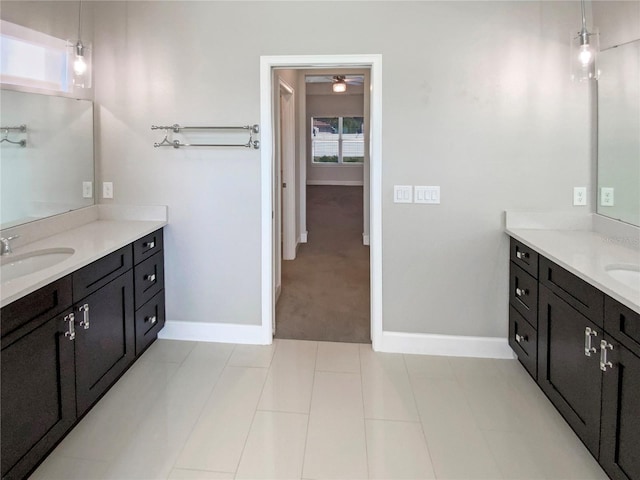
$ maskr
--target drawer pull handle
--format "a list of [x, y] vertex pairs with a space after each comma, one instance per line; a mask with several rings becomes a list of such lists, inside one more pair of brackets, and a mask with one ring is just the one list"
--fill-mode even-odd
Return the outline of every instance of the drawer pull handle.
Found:
[[528, 337], [525, 335], [521, 335], [517, 334], [516, 333], [515, 338], [518, 343], [526, 342], [528, 341]]
[[527, 296], [529, 293], [530, 292], [526, 289], [524, 289], [516, 288], [516, 295], [519, 297]]
[[148, 322], [152, 324], [152, 325], [156, 323], [157, 321], [157, 316], [154, 315], [154, 316], [145, 317], [145, 322]]
[[155, 247], [155, 241], [149, 241], [151, 242], [147, 242], [143, 243], [143, 247], [145, 248], [152, 249]]
[[75, 317], [73, 313], [69, 313], [71, 314], [65, 316], [64, 319], [65, 322], [68, 322], [68, 330], [64, 334], [69, 340], [73, 341], [75, 338], [75, 328], [74, 321]]
[[156, 278], [156, 275], [154, 274], [149, 274], [144, 276], [144, 280], [151, 282], [155, 282]]
[[83, 319], [80, 323], [80, 327], [81, 326], [86, 330], [90, 328], [89, 313], [89, 304], [85, 304], [80, 307], [79, 307], [78, 311], [83, 313]]
[[592, 353], [596, 353], [597, 350], [594, 346], [593, 348], [591, 343], [592, 337], [597, 337], [597, 332], [589, 327], [585, 327], [585, 339], [584, 352], [585, 356], [590, 357]]
[[607, 368], [613, 368], [612, 362], [608, 361], [607, 356], [607, 350], [613, 350], [613, 345], [604, 340], [601, 340], [600, 345], [601, 348], [600, 353], [600, 368], [603, 372], [607, 372]]
[[516, 257], [519, 259], [528, 259], [529, 257], [529, 253], [527, 252], [517, 251], [516, 253]]

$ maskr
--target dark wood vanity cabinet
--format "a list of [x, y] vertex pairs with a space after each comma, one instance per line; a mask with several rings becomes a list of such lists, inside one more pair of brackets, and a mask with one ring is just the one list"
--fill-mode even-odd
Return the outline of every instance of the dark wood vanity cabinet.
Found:
[[[538, 272], [514, 263], [514, 252], [528, 252], [530, 248], [511, 238], [510, 305], [509, 321], [510, 325], [509, 342], [521, 363], [531, 373], [532, 356], [537, 355], [537, 383], [610, 477], [615, 480], [640, 480], [640, 458], [638, 446], [640, 442], [640, 315], [606, 295], [591, 285], [539, 254], [527, 256], [538, 266]], [[514, 290], [520, 284], [532, 290], [524, 274], [537, 278], [537, 318], [535, 334], [531, 323], [533, 304], [524, 305]]]
[[74, 344], [66, 335], [72, 314], [71, 277], [65, 277], [2, 309], [1, 370], [1, 464], [2, 478], [24, 478], [70, 428], [76, 421], [75, 374]]
[[[53, 283], [2, 308], [1, 415], [2, 479], [20, 479], [26, 477], [73, 426], [127, 369], [141, 352], [151, 344], [164, 324], [163, 258], [161, 249], [163, 232], [159, 230], [150, 236], [161, 240], [143, 251], [153, 250], [151, 254], [136, 255], [136, 246], [142, 239], [102, 258]], [[136, 287], [151, 263], [154, 272], [163, 272], [152, 282], [145, 280], [143, 284], [154, 284], [139, 293]], [[133, 265], [138, 258], [143, 269]]]

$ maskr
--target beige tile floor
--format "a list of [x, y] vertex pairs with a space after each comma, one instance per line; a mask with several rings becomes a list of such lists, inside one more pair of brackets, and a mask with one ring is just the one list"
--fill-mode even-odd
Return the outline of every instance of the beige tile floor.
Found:
[[604, 479], [608, 478], [517, 361], [372, 353], [371, 345], [278, 340], [271, 346], [253, 346], [159, 340], [155, 343], [76, 427], [34, 473], [32, 479], [389, 479]]

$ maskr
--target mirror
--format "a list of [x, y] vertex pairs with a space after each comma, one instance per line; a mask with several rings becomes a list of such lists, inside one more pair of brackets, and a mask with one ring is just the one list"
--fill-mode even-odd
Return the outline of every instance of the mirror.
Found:
[[[93, 103], [89, 100], [84, 100], [1, 89], [0, 94], [1, 129], [0, 158], [0, 228], [11, 227], [94, 204], [93, 190], [94, 178], [93, 139]], [[7, 131], [6, 127], [18, 127]], [[21, 124], [25, 126], [24, 130], [20, 129]]]
[[640, 40], [631, 42], [604, 50], [599, 54], [598, 61], [600, 76], [598, 83], [598, 213], [624, 222], [640, 226]]

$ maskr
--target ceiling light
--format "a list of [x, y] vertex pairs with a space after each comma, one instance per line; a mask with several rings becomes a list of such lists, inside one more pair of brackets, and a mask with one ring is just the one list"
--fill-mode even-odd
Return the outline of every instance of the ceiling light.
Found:
[[588, 32], [586, 25], [585, 9], [584, 0], [581, 0], [582, 28], [577, 34], [572, 34], [571, 43], [571, 72], [573, 81], [583, 81], [597, 78], [598, 72], [595, 63], [599, 45], [599, 36], [597, 32]]
[[343, 76], [337, 75], [339, 76], [334, 76], [334, 81], [332, 85], [332, 89], [334, 93], [342, 93], [346, 92], [346, 87], [345, 77]]
[[72, 79], [74, 87], [79, 88], [91, 88], [91, 59], [90, 48], [83, 43], [81, 39], [82, 9], [82, 0], [80, 0], [78, 8], [78, 34], [76, 42], [69, 42], [69, 44], [73, 50], [72, 62], [70, 62], [72, 67]]

